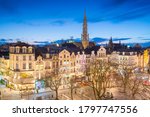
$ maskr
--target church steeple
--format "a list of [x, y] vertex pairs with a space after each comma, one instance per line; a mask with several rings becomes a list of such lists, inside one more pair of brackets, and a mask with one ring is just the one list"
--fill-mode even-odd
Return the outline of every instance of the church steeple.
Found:
[[83, 27], [82, 40], [82, 44], [84, 49], [86, 49], [89, 45], [89, 40], [88, 27], [87, 22], [86, 9], [84, 13]]
[[111, 36], [108, 44], [108, 46], [110, 51], [114, 50], [113, 49], [113, 41]]

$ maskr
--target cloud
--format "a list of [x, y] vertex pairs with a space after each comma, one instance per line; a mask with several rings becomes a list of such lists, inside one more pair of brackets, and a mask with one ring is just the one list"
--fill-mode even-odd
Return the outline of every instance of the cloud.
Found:
[[108, 39], [106, 38], [98, 37], [94, 37], [96, 38], [92, 38], [91, 41], [99, 43], [102, 42], [108, 41]]
[[150, 38], [148, 39], [141, 39], [144, 40], [150, 40]]
[[130, 20], [135, 19], [149, 15], [150, 10], [150, 6], [146, 6], [144, 7], [138, 8], [127, 12], [123, 14], [117, 16], [112, 19], [114, 21], [120, 22]]
[[59, 26], [65, 25], [63, 24], [67, 23], [63, 20], [56, 20], [49, 23], [52, 25]]
[[[116, 23], [132, 20], [147, 16], [149, 16], [150, 14], [150, 0], [105, 0], [105, 2], [99, 1], [99, 8], [96, 12], [95, 10], [95, 15], [92, 15], [94, 16], [88, 18], [88, 21], [93, 23], [94, 22], [99, 22], [108, 21]], [[98, 0], [97, 1], [98, 3]]]
[[113, 41], [123, 41], [133, 39], [131, 38], [113, 38]]
[[[61, 18], [68, 19], [72, 19], [75, 21], [80, 23], [83, 22], [83, 16], [84, 8], [88, 9], [87, 10], [88, 22], [94, 23], [97, 22], [101, 22], [108, 21], [116, 23], [135, 19], [143, 17], [150, 15], [150, 0], [70, 0], [43, 0], [45, 1], [39, 0], [0, 0], [0, 11], [1, 17], [6, 15], [3, 14], [10, 14], [17, 19], [17, 16], [18, 17], [23, 20], [43, 18], [44, 19], [49, 18], [54, 20], [59, 19], [50, 23], [53, 25], [61, 26], [65, 24], [65, 21], [61, 20]], [[35, 23], [29, 22], [24, 22], [25, 24], [33, 26], [38, 26], [40, 25]], [[16, 16], [14, 16], [18, 13], [20, 15]]]

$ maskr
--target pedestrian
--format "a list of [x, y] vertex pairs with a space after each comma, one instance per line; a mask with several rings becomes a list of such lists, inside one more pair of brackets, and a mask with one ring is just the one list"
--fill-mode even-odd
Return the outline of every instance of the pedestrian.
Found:
[[113, 94], [111, 92], [111, 98], [113, 98]]
[[37, 93], [38, 95], [38, 89], [36, 89]]

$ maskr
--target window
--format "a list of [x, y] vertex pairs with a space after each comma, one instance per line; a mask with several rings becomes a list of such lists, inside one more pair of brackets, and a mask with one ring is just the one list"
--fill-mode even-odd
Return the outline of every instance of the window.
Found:
[[64, 55], [64, 58], [66, 58], [66, 55]]
[[53, 67], [55, 67], [55, 62], [53, 62]]
[[26, 56], [23, 56], [23, 61], [27, 60], [26, 59]]
[[14, 52], [14, 47], [10, 47], [10, 52], [14, 53], [12, 52]]
[[23, 67], [23, 69], [26, 69], [26, 64], [24, 62]]
[[47, 52], [46, 57], [47, 58], [49, 58], [49, 54]]
[[20, 60], [19, 59], [18, 55], [17, 57], [16, 55], [16, 61]]
[[28, 53], [32, 53], [32, 47], [29, 47], [28, 49]]
[[32, 60], [32, 56], [29, 56], [29, 60]]
[[20, 48], [18, 47], [16, 47], [16, 53], [19, 53], [20, 52]]
[[62, 65], [62, 61], [60, 61], [60, 65]]
[[26, 47], [23, 47], [22, 50], [23, 53], [26, 53]]
[[29, 69], [32, 69], [32, 63], [29, 63]]
[[19, 65], [17, 63], [16, 65], [16, 69], [19, 69]]
[[99, 52], [99, 57], [101, 57], [101, 54]]
[[56, 67], [58, 67], [58, 63], [57, 61]]

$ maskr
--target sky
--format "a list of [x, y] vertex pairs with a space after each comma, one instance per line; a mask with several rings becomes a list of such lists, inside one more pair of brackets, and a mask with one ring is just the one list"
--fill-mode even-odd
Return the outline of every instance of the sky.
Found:
[[72, 36], [75, 38], [81, 38], [83, 19], [85, 9], [86, 11], [88, 23], [88, 31], [91, 39], [96, 37], [108, 39], [112, 36], [116, 41], [121, 40], [126, 43], [137, 42], [145, 42], [150, 41], [150, 0], [0, 0], [0, 39], [20, 39], [24, 41], [52, 41], [60, 39], [67, 39]]

